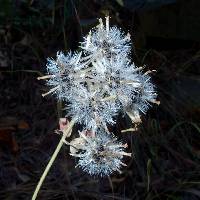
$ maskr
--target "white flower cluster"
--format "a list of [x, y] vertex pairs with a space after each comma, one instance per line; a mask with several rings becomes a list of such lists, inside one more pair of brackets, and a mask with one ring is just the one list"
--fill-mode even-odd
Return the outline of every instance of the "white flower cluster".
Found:
[[[123, 156], [119, 156], [110, 160], [110, 155], [97, 153], [95, 157], [99, 156], [100, 162], [97, 164], [88, 158], [94, 156], [94, 149], [100, 148], [101, 144], [108, 141], [112, 141], [108, 135], [102, 134], [103, 131], [98, 131], [103, 128], [109, 135], [107, 124], [115, 124], [115, 117], [121, 112], [130, 116], [133, 122], [138, 122], [139, 117], [141, 112], [145, 113], [151, 104], [156, 102], [157, 95], [155, 91], [154, 86], [151, 82], [149, 72], [143, 73], [141, 67], [137, 67], [131, 62], [130, 57], [131, 44], [129, 34], [125, 35], [118, 27], [109, 27], [109, 17], [106, 17], [106, 25], [103, 24], [102, 19], [99, 20], [99, 25], [90, 31], [88, 35], [84, 39], [80, 46], [81, 50], [79, 53], [69, 53], [65, 56], [62, 52], [58, 52], [56, 60], [48, 59], [47, 67], [48, 75], [39, 78], [42, 79], [48, 79], [47, 84], [53, 88], [48, 92], [42, 95], [44, 96], [50, 93], [54, 93], [57, 97], [65, 102], [68, 115], [72, 117], [76, 117], [78, 123], [82, 124], [85, 130], [89, 130], [95, 133], [95, 138], [89, 139], [87, 141], [85, 149], [85, 153], [81, 154], [78, 165], [91, 174], [108, 174], [120, 168], [120, 163]], [[120, 152], [122, 147], [119, 145], [108, 150]], [[104, 161], [102, 157], [108, 157]]]
[[[71, 155], [75, 157], [78, 157], [79, 159], [77, 166], [80, 166], [83, 170], [91, 175], [99, 176], [103, 176], [108, 175], [115, 171], [121, 172], [120, 170], [121, 166], [127, 166], [121, 161], [123, 158], [123, 156], [131, 156], [131, 153], [127, 153], [123, 151], [127, 148], [127, 144], [122, 144], [121, 142], [117, 142], [117, 138], [113, 135], [111, 134], [107, 134], [104, 129], [99, 128], [97, 132], [98, 135], [92, 134], [91, 133], [93, 132], [80, 132], [80, 137], [73, 140], [72, 140], [71, 144], [72, 146], [70, 150], [71, 150]], [[75, 145], [76, 149], [73, 147]]]

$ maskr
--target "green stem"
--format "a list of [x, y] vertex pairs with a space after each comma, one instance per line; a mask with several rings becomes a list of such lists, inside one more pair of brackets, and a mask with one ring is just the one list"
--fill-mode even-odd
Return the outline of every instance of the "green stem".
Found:
[[49, 171], [59, 152], [63, 144], [63, 142], [68, 135], [71, 130], [72, 129], [74, 124], [75, 124], [76, 119], [74, 119], [76, 118], [72, 119], [67, 128], [66, 131], [64, 131], [63, 135], [58, 144], [48, 164], [45, 169], [45, 170], [40, 178], [40, 179], [38, 183], [36, 188], [32, 197], [32, 200], [35, 200], [37, 197], [39, 191]]

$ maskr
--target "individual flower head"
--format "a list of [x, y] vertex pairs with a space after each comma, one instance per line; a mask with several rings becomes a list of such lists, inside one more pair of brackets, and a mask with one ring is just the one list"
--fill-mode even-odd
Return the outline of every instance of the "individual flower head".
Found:
[[156, 100], [157, 96], [156, 92], [155, 91], [155, 87], [153, 83], [151, 81], [151, 77], [147, 74], [151, 71], [148, 72], [143, 74], [141, 72], [139, 75], [140, 83], [141, 83], [140, 87], [138, 87], [134, 94], [133, 98], [132, 96], [133, 101], [131, 106], [132, 110], [136, 110], [140, 111], [145, 114], [148, 109], [151, 105], [153, 103], [159, 104], [160, 103]]
[[101, 83], [104, 93], [104, 98], [110, 100], [112, 100], [116, 102], [120, 102], [121, 106], [124, 107], [131, 104], [132, 103], [132, 99], [131, 97], [134, 93], [141, 85], [140, 79], [137, 72], [141, 68], [136, 68], [133, 64], [131, 65], [129, 60], [118, 57], [115, 61], [111, 60], [110, 62], [106, 62], [102, 61], [100, 65], [103, 65], [106, 70], [105, 70], [103, 75], [97, 77], [96, 80], [97, 80]]
[[71, 151], [71, 155], [78, 158], [78, 162], [77, 166], [83, 169], [83, 170], [91, 175], [99, 176], [103, 177], [104, 176], [108, 176], [114, 172], [117, 171], [121, 173], [120, 169], [121, 169], [122, 166], [126, 166], [122, 161], [123, 157], [126, 156], [131, 156], [131, 153], [126, 153], [125, 150], [127, 148], [127, 144], [121, 144], [123, 143], [117, 141], [117, 139], [114, 135], [110, 133], [110, 134], [106, 133], [103, 129], [99, 128], [95, 133], [91, 134], [87, 134], [87, 131], [80, 132], [80, 137], [75, 139], [70, 143], [72, 146]]
[[70, 102], [68, 106], [67, 105], [68, 115], [73, 116], [77, 116], [77, 122], [84, 125], [85, 128], [91, 130], [95, 131], [98, 127], [100, 125], [106, 126], [106, 124], [113, 124], [115, 123], [113, 118], [117, 115], [119, 109], [120, 109], [119, 105], [117, 105], [115, 101], [108, 101], [104, 98], [104, 94], [101, 90], [101, 88], [95, 88], [95, 90], [89, 92], [87, 87], [83, 86], [79, 86], [79, 88], [75, 89], [74, 90], [75, 95], [71, 95]]
[[66, 98], [68, 91], [70, 91], [71, 87], [76, 84], [75, 72], [75, 68], [79, 65], [80, 65], [80, 61], [81, 53], [76, 53], [72, 54], [72, 52], [70, 52], [66, 55], [65, 55], [61, 52], [57, 52], [57, 55], [56, 60], [49, 58], [46, 66], [48, 75], [41, 77], [37, 78], [40, 79], [48, 79], [46, 84], [52, 87], [49, 92], [48, 92], [42, 95], [44, 96], [50, 93], [55, 93], [58, 98], [58, 99], [62, 99]]
[[113, 59], [118, 55], [120, 54], [127, 57], [130, 52], [130, 34], [125, 35], [122, 31], [122, 30], [116, 27], [110, 27], [109, 24], [109, 17], [106, 17], [106, 25], [103, 24], [102, 19], [99, 19], [99, 25], [91, 31], [89, 32], [88, 36], [84, 38], [84, 40], [81, 44], [81, 48], [85, 50], [86, 54], [88, 54], [88, 58], [97, 59], [103, 57], [109, 59]]

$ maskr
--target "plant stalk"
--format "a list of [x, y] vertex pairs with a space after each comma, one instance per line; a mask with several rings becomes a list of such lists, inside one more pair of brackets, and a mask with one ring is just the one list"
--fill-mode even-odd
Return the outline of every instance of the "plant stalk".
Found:
[[33, 195], [32, 198], [32, 200], [35, 200], [37, 197], [39, 191], [49, 171], [59, 152], [63, 144], [63, 142], [68, 135], [72, 129], [75, 123], [76, 119], [75, 118], [71, 120], [66, 130], [66, 131], [63, 132], [63, 135], [58, 144], [52, 156], [43, 173], [37, 185]]

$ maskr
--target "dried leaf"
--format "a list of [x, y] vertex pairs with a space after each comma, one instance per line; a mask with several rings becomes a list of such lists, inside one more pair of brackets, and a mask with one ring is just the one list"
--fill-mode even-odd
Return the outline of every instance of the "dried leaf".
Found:
[[29, 129], [30, 128], [27, 122], [26, 122], [22, 120], [21, 122], [20, 120], [17, 127], [20, 129], [24, 130], [25, 129]]
[[13, 153], [14, 153], [18, 152], [19, 148], [19, 147], [13, 135], [13, 131], [16, 130], [12, 127], [6, 127], [4, 128], [0, 128], [0, 142], [2, 142], [4, 144], [8, 145]]

